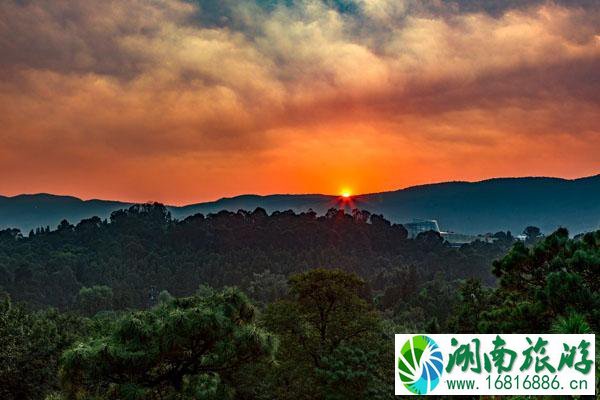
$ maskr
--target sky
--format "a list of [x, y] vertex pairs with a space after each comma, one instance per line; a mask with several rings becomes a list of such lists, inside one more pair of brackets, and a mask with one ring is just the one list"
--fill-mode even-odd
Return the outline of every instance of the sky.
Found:
[[536, 1], [462, 0], [196, 0], [2, 0], [0, 4], [0, 195], [45, 192], [82, 197], [184, 204], [246, 193], [364, 193], [392, 190], [412, 185], [451, 180], [477, 180], [500, 176], [556, 176], [572, 178], [600, 173], [600, 2], [593, 0]]

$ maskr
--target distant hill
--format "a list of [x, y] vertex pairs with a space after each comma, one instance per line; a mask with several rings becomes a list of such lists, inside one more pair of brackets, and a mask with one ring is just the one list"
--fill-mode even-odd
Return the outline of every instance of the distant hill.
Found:
[[0, 196], [0, 229], [9, 228], [19, 228], [25, 235], [33, 228], [50, 226], [53, 230], [63, 218], [72, 223], [77, 223], [82, 219], [97, 216], [104, 218], [109, 217], [112, 211], [127, 207], [128, 203], [114, 201], [96, 200], [89, 200], [85, 201], [71, 196], [61, 196], [49, 194], [25, 194], [12, 197]]
[[[572, 180], [554, 178], [499, 178], [476, 182], [451, 182], [416, 186], [396, 191], [361, 195], [352, 198], [352, 206], [381, 214], [393, 222], [401, 223], [417, 219], [437, 219], [442, 230], [472, 234], [510, 230], [514, 233], [519, 232], [527, 225], [539, 226], [544, 232], [549, 232], [560, 226], [567, 227], [573, 234], [600, 228], [600, 175]], [[98, 200], [85, 201], [72, 197], [39, 194], [10, 197], [0, 197], [0, 228], [15, 227], [26, 233], [32, 228], [49, 225], [54, 228], [64, 217], [72, 223], [96, 215], [106, 219], [114, 210], [130, 206], [128, 203]], [[297, 212], [312, 209], [318, 213], [324, 213], [327, 209], [344, 204], [337, 196], [312, 194], [308, 195], [245, 195], [209, 202], [169, 208], [175, 218], [181, 219], [197, 213], [213, 213], [222, 210], [236, 211], [240, 209], [252, 210], [259, 206], [270, 212], [291, 209]]]

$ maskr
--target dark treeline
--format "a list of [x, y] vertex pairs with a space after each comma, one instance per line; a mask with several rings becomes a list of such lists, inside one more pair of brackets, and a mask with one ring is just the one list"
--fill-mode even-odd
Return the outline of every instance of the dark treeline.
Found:
[[190, 217], [183, 221], [172, 220], [163, 205], [139, 205], [114, 213], [108, 222], [93, 217], [74, 226], [65, 221], [56, 230], [40, 229], [24, 238], [15, 229], [0, 232], [0, 384], [0, 399], [90, 400], [191, 400], [195, 399], [292, 400], [393, 399], [393, 334], [402, 332], [561, 333], [594, 333], [600, 329], [600, 231], [571, 238], [563, 228], [544, 238], [534, 227], [527, 228], [528, 242], [515, 242], [509, 233], [497, 233], [493, 243], [477, 242], [454, 249], [431, 231], [409, 240], [404, 228], [362, 211], [349, 214], [333, 209], [324, 216], [283, 212], [267, 215], [263, 210]]
[[334, 208], [322, 217], [312, 213], [276, 212], [268, 216], [264, 210], [230, 212], [224, 211], [217, 214], [191, 216], [182, 221], [173, 220], [164, 206], [157, 204], [145, 204], [114, 212], [106, 222], [95, 218], [83, 220], [74, 226], [64, 221], [54, 230], [41, 228], [22, 238], [14, 229], [0, 233], [0, 285], [13, 299], [41, 306], [50, 305], [62, 310], [72, 309], [77, 303], [79, 291], [82, 287], [105, 286], [111, 287], [114, 309], [147, 307], [158, 292], [166, 290], [176, 297], [190, 295], [202, 284], [214, 287], [235, 286], [247, 289], [256, 284], [254, 275], [268, 273], [286, 278], [291, 274], [315, 268], [336, 268], [357, 274], [367, 281], [372, 290], [382, 292], [391, 287], [394, 298], [404, 286], [416, 290], [423, 284], [434, 279], [436, 273], [446, 281], [477, 276], [490, 286], [495, 281], [490, 271], [491, 261], [506, 253], [512, 242], [510, 235], [498, 232], [495, 244], [478, 242], [456, 249], [445, 244], [439, 235], [432, 232], [423, 234], [414, 240], [407, 240], [407, 233], [402, 225], [391, 224], [380, 215], [371, 215], [366, 211], [354, 211], [351, 215]]

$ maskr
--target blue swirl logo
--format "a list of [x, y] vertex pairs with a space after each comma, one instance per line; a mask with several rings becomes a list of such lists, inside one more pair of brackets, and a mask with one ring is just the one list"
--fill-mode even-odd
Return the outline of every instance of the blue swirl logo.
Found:
[[406, 342], [401, 349], [398, 360], [399, 378], [407, 389], [414, 394], [421, 395], [429, 393], [439, 384], [441, 376], [443, 372], [443, 356], [436, 342], [427, 336], [420, 335], [413, 337]]

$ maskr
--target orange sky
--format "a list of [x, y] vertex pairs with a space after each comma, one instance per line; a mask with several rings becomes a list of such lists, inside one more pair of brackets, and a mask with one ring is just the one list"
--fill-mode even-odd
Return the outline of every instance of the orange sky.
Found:
[[0, 5], [0, 195], [41, 192], [133, 201], [156, 200], [176, 205], [245, 193], [340, 193], [345, 187], [356, 193], [373, 192], [444, 180], [475, 180], [498, 176], [559, 176], [572, 178], [600, 173], [600, 7], [586, 2], [523, 2], [519, 8], [461, 8], [462, 2], [355, 0], [350, 11], [332, 8], [319, 1], [299, 1], [293, 6], [261, 7], [259, 3], [224, 0], [216, 10], [203, 0], [193, 4], [177, 0], [108, 0], [101, 2], [34, 0], [26, 2], [7, 0]]

